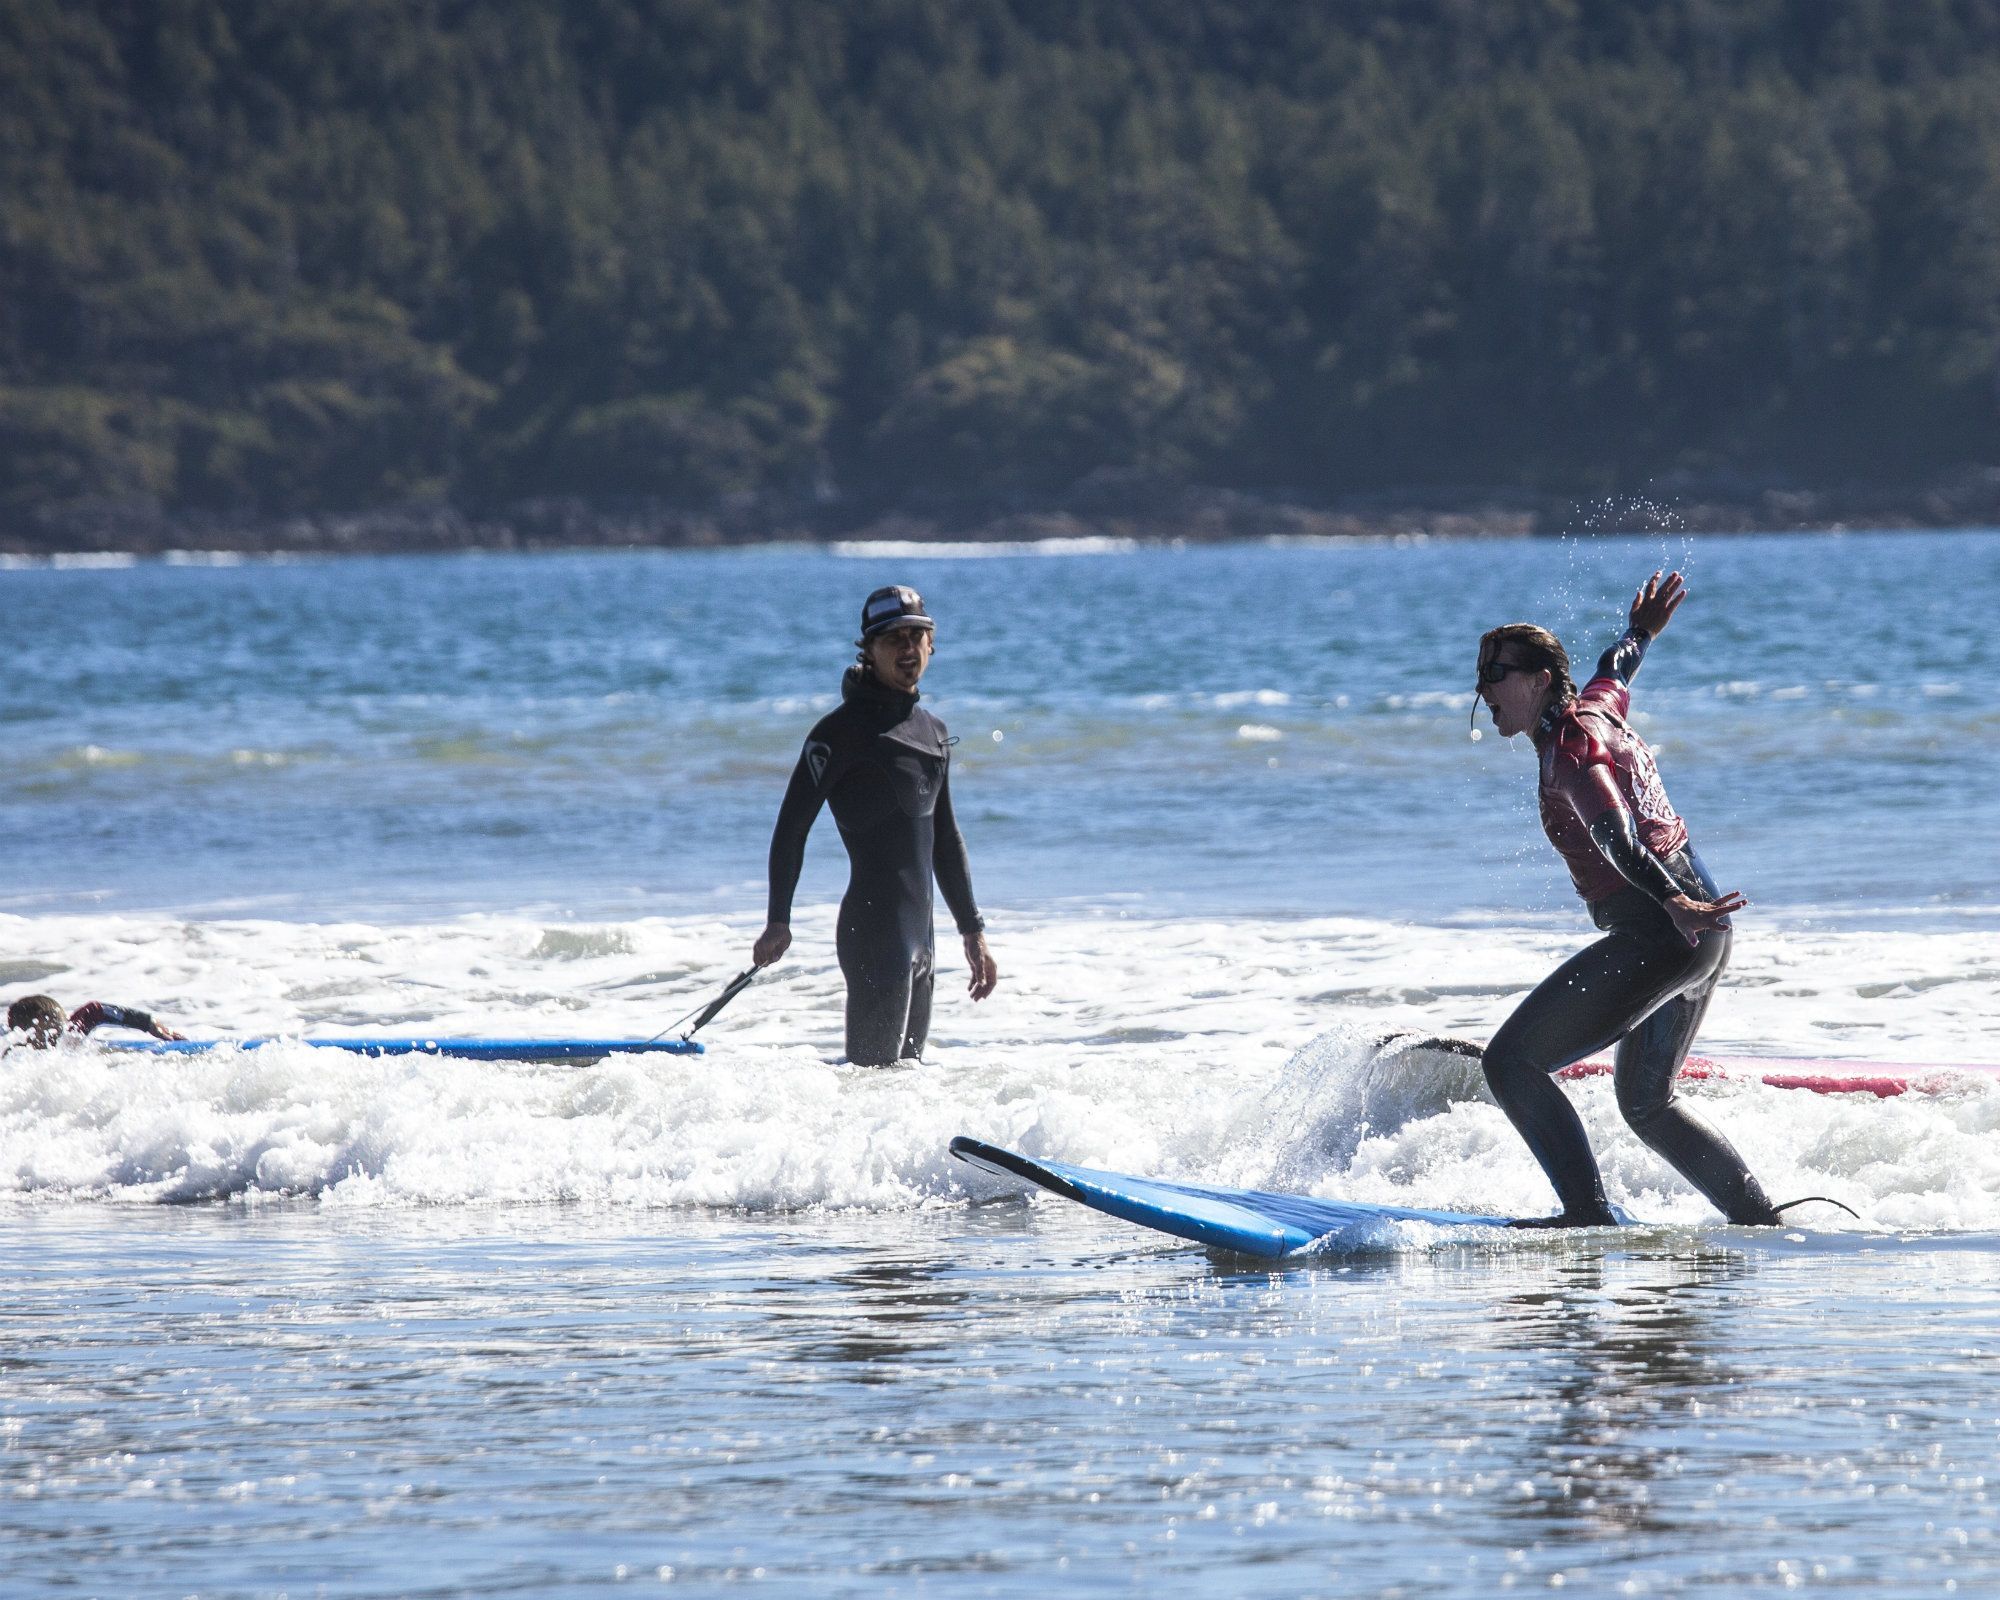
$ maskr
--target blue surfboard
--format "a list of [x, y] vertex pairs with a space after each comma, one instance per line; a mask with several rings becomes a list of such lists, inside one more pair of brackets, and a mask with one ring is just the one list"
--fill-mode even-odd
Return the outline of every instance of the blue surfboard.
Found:
[[472, 1061], [587, 1064], [612, 1055], [702, 1055], [703, 1044], [689, 1040], [466, 1038], [382, 1038], [366, 1037], [283, 1039], [256, 1037], [237, 1039], [161, 1041], [102, 1041], [117, 1050], [156, 1055], [190, 1055], [222, 1047], [252, 1050], [276, 1043], [300, 1043], [317, 1048], [342, 1050], [370, 1057], [421, 1055]]
[[1100, 1212], [1219, 1250], [1268, 1259], [1381, 1242], [1385, 1224], [1419, 1223], [1456, 1228], [1506, 1228], [1512, 1220], [1501, 1216], [1451, 1212], [1191, 1185], [1037, 1160], [961, 1135], [950, 1142], [950, 1153], [989, 1172], [1024, 1180]]

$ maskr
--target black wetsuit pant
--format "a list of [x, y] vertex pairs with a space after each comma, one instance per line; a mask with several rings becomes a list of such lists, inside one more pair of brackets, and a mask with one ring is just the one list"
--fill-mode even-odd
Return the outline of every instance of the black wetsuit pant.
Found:
[[899, 1059], [920, 1057], [925, 1046], [931, 1014], [934, 979], [933, 936], [927, 922], [920, 939], [898, 924], [902, 919], [858, 916], [844, 901], [837, 927], [837, 954], [846, 985], [846, 1053], [848, 1061], [861, 1065], [887, 1065]]
[[[1734, 1147], [1677, 1100], [1675, 1082], [1730, 954], [1730, 932], [1708, 932], [1691, 948], [1658, 904], [1634, 889], [1598, 903], [1591, 909], [1605, 936], [1568, 960], [1525, 998], [1495, 1036], [1483, 1056], [1487, 1085], [1554, 1185], [1564, 1213], [1580, 1220], [1609, 1220], [1608, 1201], [1581, 1119], [1551, 1074], [1615, 1043], [1614, 1086], [1619, 1108], [1634, 1132], [1734, 1223], [1775, 1222], [1769, 1199]], [[1666, 864], [1688, 891], [1713, 900], [1718, 892], [1692, 851], [1683, 851]]]

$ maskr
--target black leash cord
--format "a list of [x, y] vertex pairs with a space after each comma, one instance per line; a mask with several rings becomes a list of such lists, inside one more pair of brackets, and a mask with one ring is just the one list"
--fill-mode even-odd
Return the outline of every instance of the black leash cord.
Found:
[[683, 1041], [691, 1040], [694, 1034], [711, 1021], [739, 994], [752, 983], [761, 966], [754, 965], [733, 979], [714, 1000], [676, 1020], [646, 1041], [652, 1043], [674, 1031], [692, 1018], [692, 1023], [681, 1036]]

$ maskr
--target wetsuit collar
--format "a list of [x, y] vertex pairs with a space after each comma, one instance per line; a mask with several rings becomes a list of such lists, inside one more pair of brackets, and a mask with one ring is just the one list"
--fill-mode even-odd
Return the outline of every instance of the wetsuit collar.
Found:
[[920, 692], [904, 693], [882, 683], [858, 664], [846, 669], [841, 685], [843, 700], [855, 701], [905, 716], [915, 707], [920, 697]]
[[1537, 750], [1541, 749], [1553, 735], [1557, 724], [1563, 715], [1575, 702], [1571, 699], [1552, 700], [1544, 709], [1531, 735], [1532, 742]]

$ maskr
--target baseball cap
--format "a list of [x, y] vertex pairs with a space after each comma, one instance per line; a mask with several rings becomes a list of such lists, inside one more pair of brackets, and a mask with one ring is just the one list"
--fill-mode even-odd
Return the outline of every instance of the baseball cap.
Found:
[[901, 586], [888, 586], [872, 592], [865, 601], [862, 610], [861, 636], [864, 640], [897, 628], [912, 627], [933, 630], [935, 625], [926, 610], [921, 596], [913, 589]]

